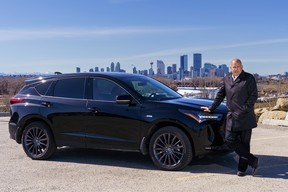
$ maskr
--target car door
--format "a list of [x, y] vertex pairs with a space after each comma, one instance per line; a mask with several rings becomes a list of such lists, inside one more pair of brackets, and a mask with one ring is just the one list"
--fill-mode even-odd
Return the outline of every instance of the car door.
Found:
[[58, 146], [65, 145], [79, 147], [85, 147], [85, 136], [83, 124], [85, 123], [85, 118], [87, 114], [87, 99], [85, 99], [85, 90], [86, 78], [78, 78], [70, 78], [62, 79], [55, 81], [50, 89], [46, 95], [42, 97], [42, 101], [41, 102], [43, 106], [41, 110], [41, 114], [46, 117], [51, 122], [52, 128], [56, 142]]
[[90, 100], [88, 100], [87, 106], [90, 111], [89, 120], [87, 120], [85, 128], [86, 128], [86, 137], [87, 147], [101, 148], [106, 149], [116, 149], [139, 150], [140, 140], [141, 122], [140, 117], [141, 109], [140, 105], [136, 103], [132, 105], [124, 104], [116, 104], [116, 97], [119, 95], [125, 95], [129, 94], [125, 89], [114, 82], [108, 79], [102, 78], [93, 78], [91, 79], [93, 90], [93, 98]]

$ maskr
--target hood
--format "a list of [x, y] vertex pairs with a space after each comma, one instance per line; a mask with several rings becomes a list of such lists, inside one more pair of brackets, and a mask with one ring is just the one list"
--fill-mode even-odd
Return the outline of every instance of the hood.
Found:
[[[163, 101], [161, 102], [165, 102], [173, 104], [185, 106], [194, 108], [198, 110], [202, 110], [200, 109], [203, 105], [204, 106], [210, 107], [212, 104], [214, 100], [206, 99], [193, 98], [189, 98], [181, 97], [183, 98], [169, 100]], [[227, 113], [228, 111], [225, 103], [221, 103], [214, 112], [217, 113]]]

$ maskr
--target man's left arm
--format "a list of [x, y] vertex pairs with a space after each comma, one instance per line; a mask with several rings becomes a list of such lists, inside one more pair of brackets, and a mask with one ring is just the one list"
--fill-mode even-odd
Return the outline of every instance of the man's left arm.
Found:
[[257, 84], [255, 79], [254, 76], [251, 75], [251, 77], [249, 77], [247, 88], [248, 88], [248, 98], [246, 102], [245, 108], [246, 112], [248, 112], [252, 110], [254, 110], [254, 105], [257, 100], [258, 96]]

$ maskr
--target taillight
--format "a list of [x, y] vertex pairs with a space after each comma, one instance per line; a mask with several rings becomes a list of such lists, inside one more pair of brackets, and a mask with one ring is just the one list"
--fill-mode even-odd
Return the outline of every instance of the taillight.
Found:
[[10, 103], [11, 105], [14, 104], [20, 103], [25, 101], [25, 98], [17, 98], [13, 97], [10, 99]]

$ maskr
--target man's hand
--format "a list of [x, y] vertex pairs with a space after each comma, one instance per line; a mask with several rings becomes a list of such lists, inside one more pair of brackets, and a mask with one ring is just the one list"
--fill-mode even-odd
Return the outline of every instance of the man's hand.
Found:
[[209, 108], [205, 106], [201, 107], [201, 109], [205, 112], [211, 113], [209, 112], [211, 112]]

